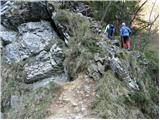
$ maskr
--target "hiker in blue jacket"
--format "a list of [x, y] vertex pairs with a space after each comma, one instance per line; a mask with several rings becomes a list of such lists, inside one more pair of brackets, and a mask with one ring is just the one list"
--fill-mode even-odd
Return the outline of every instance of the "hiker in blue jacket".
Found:
[[132, 31], [131, 30], [129, 27], [127, 27], [125, 23], [122, 23], [122, 27], [120, 29], [120, 34], [121, 38], [122, 48], [130, 49], [130, 36]]
[[105, 31], [103, 32], [106, 33], [107, 33], [107, 37], [111, 40], [113, 40], [113, 34], [115, 31], [115, 29], [113, 25], [112, 24], [108, 24], [106, 27]]

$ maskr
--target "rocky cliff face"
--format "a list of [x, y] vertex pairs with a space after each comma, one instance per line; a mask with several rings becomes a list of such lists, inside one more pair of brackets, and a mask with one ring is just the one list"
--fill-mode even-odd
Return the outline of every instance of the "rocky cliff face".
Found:
[[[26, 112], [24, 106], [28, 106], [28, 110], [35, 103], [39, 101], [40, 105], [45, 106], [49, 104], [48, 100], [52, 98], [53, 94], [56, 90], [52, 82], [55, 81], [65, 81], [74, 80], [80, 72], [92, 78], [97, 84], [105, 78], [105, 76], [112, 74], [110, 79], [114, 79], [118, 81], [118, 86], [128, 92], [119, 91], [115, 96], [111, 93], [107, 92], [109, 97], [113, 98], [110, 100], [118, 100], [122, 95], [124, 99], [130, 94], [138, 92], [145, 93], [147, 99], [151, 99], [151, 96], [147, 90], [150, 86], [148, 84], [149, 82], [144, 83], [142, 79], [146, 80], [147, 78], [143, 76], [147, 74], [145, 66], [148, 66], [148, 62], [139, 52], [133, 51], [128, 51], [124, 50], [119, 47], [119, 41], [111, 41], [104, 39], [101, 34], [99, 34], [101, 28], [100, 24], [89, 17], [83, 16], [86, 12], [79, 9], [85, 7], [81, 2], [79, 5], [67, 4], [64, 6], [75, 12], [63, 10], [64, 4], [63, 2], [23, 2], [7, 1], [2, 4], [1, 13], [1, 29], [0, 36], [2, 44], [2, 85], [2, 98], [1, 105], [5, 118], [45, 118], [45, 112], [36, 112], [42, 110], [41, 106], [35, 106], [37, 110]], [[149, 110], [155, 110], [154, 115], [157, 116], [157, 105], [152, 100], [151, 104], [146, 103], [145, 105], [152, 105], [156, 107], [146, 110], [144, 114], [142, 108], [139, 108], [134, 100], [135, 104], [131, 106], [131, 111], [125, 111], [126, 113], [136, 111], [135, 115], [129, 113], [127, 117], [122, 116], [118, 113], [119, 117], [126, 118], [145, 118], [146, 113], [148, 118]], [[108, 109], [115, 114], [114, 108], [106, 108]], [[107, 111], [105, 118], [111, 118], [113, 117], [108, 117], [109, 111]], [[119, 106], [118, 102], [108, 103], [109, 104], [113, 104]], [[125, 103], [122, 103], [122, 109], [125, 109]], [[105, 80], [112, 86], [109, 79]], [[73, 10], [73, 6], [76, 6], [75, 10]], [[97, 112], [97, 116], [102, 114]], [[100, 99], [97, 104], [101, 103]], [[151, 78], [147, 81], [151, 82]], [[138, 72], [142, 75], [137, 75]], [[20, 101], [19, 105], [16, 104]], [[92, 16], [91, 14], [86, 16]], [[101, 86], [102, 89], [105, 86]], [[13, 114], [9, 113], [13, 111]], [[18, 115], [16, 117], [14, 113]]]
[[[22, 62], [22, 61], [26, 63], [24, 65], [24, 70], [26, 75], [25, 79], [24, 77], [26, 83], [32, 83], [32, 82], [40, 80], [44, 78], [49, 77], [54, 73], [55, 74], [60, 74], [64, 72], [63, 67], [64, 54], [62, 48], [58, 44], [58, 37], [56, 32], [49, 22], [44, 20], [45, 19], [49, 18], [49, 16], [46, 11], [45, 6], [43, 3], [37, 2], [30, 2], [22, 3], [16, 2], [11, 6], [9, 6], [8, 10], [2, 12], [2, 21], [3, 27], [4, 25], [6, 29], [2, 31], [0, 36], [2, 40], [3, 47], [4, 61], [5, 64], [12, 64]], [[31, 59], [36, 59], [31, 62], [25, 62], [25, 61]], [[10, 27], [14, 27], [17, 31], [13, 31]], [[4, 7], [8, 7], [5, 5], [10, 2], [11, 1], [9, 1], [4, 4]], [[37, 20], [37, 22], [33, 22], [31, 21]], [[21, 8], [23, 5], [23, 9]], [[37, 12], [39, 13], [34, 13]]]
[[44, 8], [45, 4], [44, 2], [29, 2], [31, 3], [25, 2], [8, 1], [6, 1], [2, 6], [1, 12], [2, 22], [3, 26], [4, 26], [11, 29], [16, 29], [18, 25], [22, 24], [23, 23], [34, 21], [38, 21], [42, 19], [42, 20], [44, 19], [45, 20], [49, 19], [49, 16], [48, 16], [46, 8], [45, 7]]
[[[40, 88], [47, 87], [54, 80], [67, 81], [67, 78], [64, 72], [64, 68], [63, 63], [65, 57], [63, 47], [65, 46], [61, 44], [61, 40], [60, 40], [56, 30], [52, 25], [52, 21], [50, 21], [51, 16], [49, 16], [45, 2], [25, 2], [7, 1], [2, 5], [1, 14], [1, 30], [0, 35], [2, 46], [2, 66], [4, 66], [2, 70], [3, 75], [7, 70], [11, 72], [1, 76], [3, 79], [2, 83], [4, 86], [2, 89], [4, 90], [3, 95], [6, 96], [1, 102], [3, 112], [7, 106], [12, 108], [17, 109], [21, 106], [20, 103], [18, 106], [12, 103], [17, 100], [21, 102], [27, 97], [25, 92], [24, 97], [18, 94], [14, 95], [15, 91], [6, 95], [7, 89], [12, 89], [8, 85], [9, 82], [13, 82], [17, 80], [21, 82], [19, 83], [29, 88], [29, 90], [42, 89]], [[10, 74], [11, 78], [7, 78]], [[8, 104], [5, 102], [8, 101]], [[21, 90], [17, 87], [21, 92]]]

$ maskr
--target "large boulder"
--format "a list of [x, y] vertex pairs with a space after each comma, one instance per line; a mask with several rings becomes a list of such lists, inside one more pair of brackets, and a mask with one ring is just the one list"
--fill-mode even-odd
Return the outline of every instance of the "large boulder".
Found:
[[25, 69], [26, 73], [27, 73], [25, 82], [27, 83], [31, 83], [37, 81], [41, 79], [43, 79], [47, 77], [50, 77], [53, 73], [54, 71], [49, 59], [49, 55], [46, 53], [48, 52], [42, 51], [37, 57], [35, 62], [32, 63], [28, 63], [25, 65]]
[[[41, 22], [30, 22], [24, 23], [18, 26], [18, 29], [19, 33], [24, 34], [22, 33], [29, 32], [34, 32], [35, 33], [45, 31], [47, 35], [51, 34], [52, 33], [53, 35], [52, 31], [53, 33], [53, 30], [49, 22], [47, 22], [43, 20], [39, 21]], [[42, 36], [41, 33], [40, 35]]]
[[37, 54], [36, 59], [35, 61], [31, 63], [27, 63], [24, 68], [25, 68], [25, 72], [27, 73], [25, 82], [28, 83], [32, 83], [39, 80], [46, 78], [52, 77], [59, 74], [63, 74], [64, 73], [63, 62], [64, 58], [64, 54], [61, 48], [58, 47], [57, 44], [54, 44], [51, 49], [49, 53], [45, 51], [42, 51], [38, 56]]
[[6, 41], [12, 41], [12, 43], [8, 45], [4, 48], [4, 53], [7, 60], [6, 62], [10, 63], [14, 62], [18, 62], [21, 60], [23, 60], [31, 56], [31, 55], [35, 55], [39, 53], [43, 50], [46, 49], [50, 49], [51, 45], [55, 43], [56, 41], [57, 36], [55, 32], [52, 28], [49, 22], [43, 21], [39, 21], [41, 22], [32, 22], [21, 24], [19, 27], [18, 25], [19, 34], [20, 35], [15, 38], [15, 36], [10, 36], [10, 38], [7, 38], [3, 33], [2, 38], [6, 39]]
[[18, 28], [19, 33], [23, 36], [23, 34], [28, 33], [32, 33], [38, 36], [47, 41], [50, 41], [53, 37], [53, 39], [58, 36], [57, 35], [56, 33], [49, 22], [42, 20], [38, 22], [30, 22], [19, 25]]

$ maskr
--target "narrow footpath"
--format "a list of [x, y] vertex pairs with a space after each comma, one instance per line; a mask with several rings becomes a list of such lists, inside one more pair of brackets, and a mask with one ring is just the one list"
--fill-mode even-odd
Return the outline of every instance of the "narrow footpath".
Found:
[[91, 105], [93, 102], [95, 98], [95, 89], [96, 91], [95, 81], [94, 81], [86, 76], [88, 75], [80, 74], [79, 74], [78, 78], [75, 80], [71, 82], [65, 83], [62, 84], [62, 89], [59, 95], [56, 99], [54, 99], [49, 109], [48, 109], [51, 116], [48, 117], [48, 119], [59, 118], [73, 119], [90, 118], [95, 118], [95, 117], [91, 111]]

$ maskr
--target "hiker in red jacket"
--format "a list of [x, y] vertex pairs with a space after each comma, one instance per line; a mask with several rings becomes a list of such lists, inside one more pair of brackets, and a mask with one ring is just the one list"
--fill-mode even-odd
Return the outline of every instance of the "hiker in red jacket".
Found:
[[120, 30], [120, 34], [122, 42], [122, 47], [126, 49], [130, 50], [130, 35], [132, 31], [131, 30], [129, 27], [127, 27], [125, 23], [122, 23], [122, 26]]

